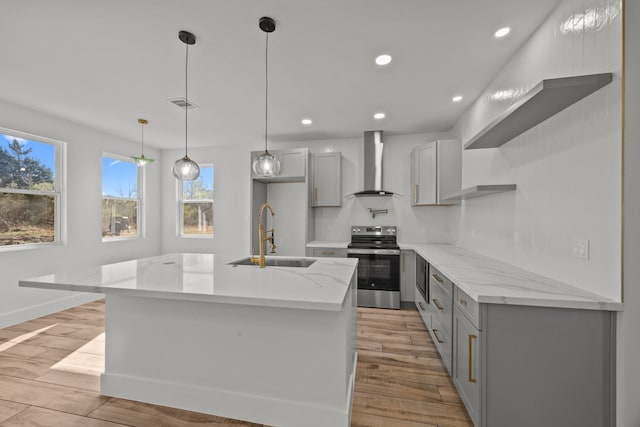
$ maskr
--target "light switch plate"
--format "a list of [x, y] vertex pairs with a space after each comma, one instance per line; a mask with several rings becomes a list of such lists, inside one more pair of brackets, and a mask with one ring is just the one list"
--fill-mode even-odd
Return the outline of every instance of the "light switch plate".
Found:
[[573, 239], [572, 246], [572, 256], [580, 259], [589, 260], [590, 250], [590, 243], [588, 239]]

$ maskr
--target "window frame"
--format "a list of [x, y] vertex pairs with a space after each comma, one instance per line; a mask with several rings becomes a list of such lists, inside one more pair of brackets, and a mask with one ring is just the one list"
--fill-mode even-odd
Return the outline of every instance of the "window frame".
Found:
[[[176, 180], [177, 206], [176, 236], [180, 238], [192, 239], [213, 239], [215, 234], [215, 229], [212, 222], [211, 226], [212, 228], [212, 233], [202, 234], [184, 234], [184, 210], [183, 208], [185, 203], [211, 203], [212, 212], [215, 206], [215, 202], [214, 199], [184, 199], [184, 180]], [[206, 168], [212, 168], [212, 178], [215, 183], [215, 168], [213, 163], [204, 163], [199, 165], [201, 169]]]
[[31, 243], [11, 245], [0, 245], [0, 252], [4, 252], [35, 249], [54, 246], [66, 245], [67, 241], [67, 235], [66, 224], [67, 220], [66, 167], [67, 143], [63, 141], [24, 132], [2, 127], [0, 127], [0, 133], [5, 135], [40, 143], [51, 144], [54, 148], [54, 191], [6, 188], [0, 187], [0, 193], [50, 196], [54, 197], [54, 240], [50, 242]]
[[[137, 235], [122, 236], [124, 235], [106, 237], [102, 236], [102, 243], [141, 239], [146, 237], [144, 216], [145, 212], [144, 194], [146, 173], [145, 175], [145, 167], [137, 165], [134, 160], [129, 157], [107, 152], [103, 152], [101, 156], [101, 198], [100, 203], [101, 209], [100, 222], [102, 225], [102, 204], [105, 199], [120, 201], [137, 201], [136, 227]], [[116, 197], [105, 197], [103, 194], [104, 177], [102, 173], [102, 162], [105, 157], [133, 164], [136, 168], [136, 198]], [[99, 232], [102, 234], [102, 230]]]

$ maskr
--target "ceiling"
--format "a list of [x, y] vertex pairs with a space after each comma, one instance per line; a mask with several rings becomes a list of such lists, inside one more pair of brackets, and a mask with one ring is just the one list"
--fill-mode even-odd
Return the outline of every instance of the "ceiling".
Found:
[[[189, 49], [189, 100], [200, 108], [189, 112], [189, 147], [240, 144], [260, 149], [264, 140], [264, 62], [265, 34], [257, 27], [260, 16], [274, 17], [278, 29], [269, 36], [269, 142], [357, 137], [365, 130], [382, 129], [391, 134], [448, 131], [521, 44], [552, 10], [558, 0], [212, 0], [0, 0], [3, 18], [0, 33], [0, 98], [128, 139], [139, 143], [138, 117], [150, 120], [145, 130], [145, 144], [164, 149], [184, 147], [184, 111], [167, 100], [184, 96], [185, 45], [176, 37], [181, 29], [194, 33], [198, 42]], [[374, 59], [380, 52], [393, 54], [393, 63], [385, 67], [375, 66]], [[502, 26], [512, 26], [511, 35], [496, 40], [492, 33]], [[373, 112], [385, 111], [385, 120], [373, 120]], [[299, 122], [304, 116], [313, 119], [312, 126], [304, 126]], [[457, 93], [465, 97], [458, 104], [450, 101]]]

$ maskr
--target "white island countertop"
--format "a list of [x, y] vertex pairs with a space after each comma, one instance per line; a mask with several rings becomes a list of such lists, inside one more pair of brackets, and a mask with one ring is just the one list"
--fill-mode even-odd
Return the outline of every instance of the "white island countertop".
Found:
[[411, 243], [400, 243], [401, 249], [414, 250], [439, 270], [458, 287], [476, 301], [480, 303], [505, 304], [584, 309], [618, 311], [623, 309], [622, 303], [567, 284], [465, 249], [451, 245]]
[[159, 298], [287, 308], [340, 311], [357, 265], [357, 259], [316, 258], [316, 262], [308, 267], [268, 267], [261, 269], [256, 266], [232, 266], [227, 263], [236, 259], [210, 254], [173, 253], [169, 254], [80, 269], [76, 271], [61, 272], [20, 280], [19, 285], [26, 287], [100, 293], [119, 293]]

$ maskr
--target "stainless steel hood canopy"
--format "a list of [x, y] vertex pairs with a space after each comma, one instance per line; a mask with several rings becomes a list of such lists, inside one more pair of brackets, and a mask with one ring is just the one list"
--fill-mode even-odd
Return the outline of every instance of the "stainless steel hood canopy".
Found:
[[392, 196], [394, 193], [384, 190], [383, 184], [383, 132], [380, 130], [376, 131], [364, 131], [364, 190], [353, 194], [357, 197], [386, 196]]

